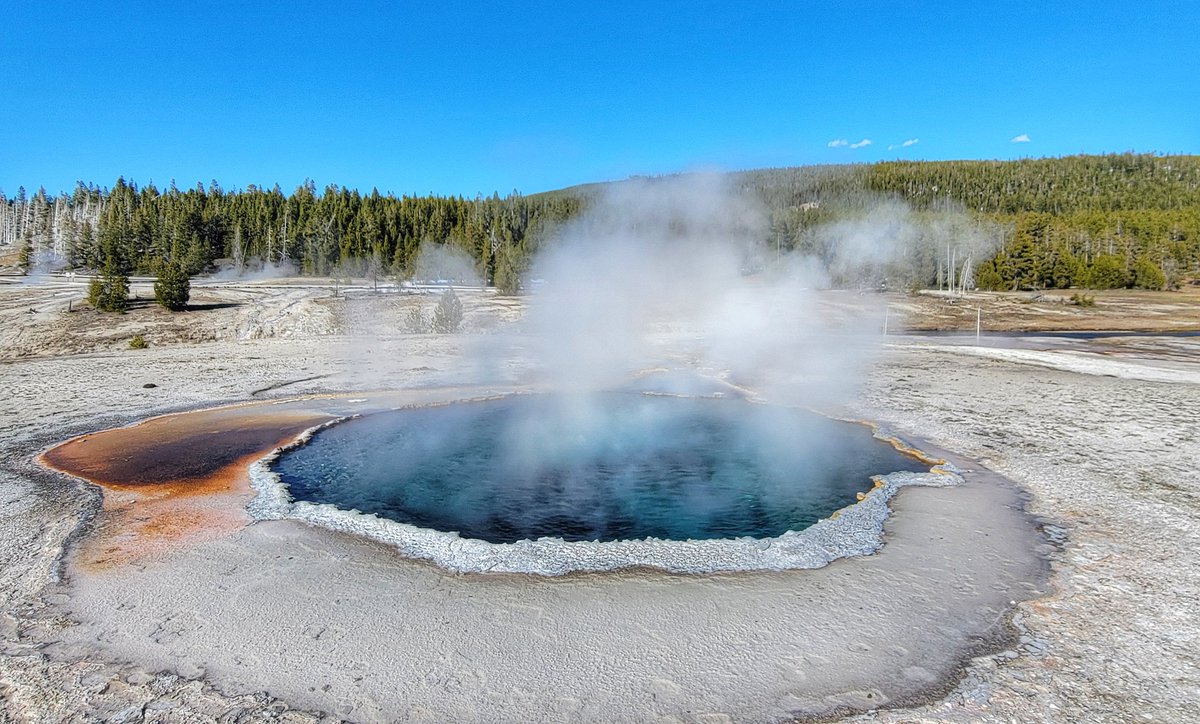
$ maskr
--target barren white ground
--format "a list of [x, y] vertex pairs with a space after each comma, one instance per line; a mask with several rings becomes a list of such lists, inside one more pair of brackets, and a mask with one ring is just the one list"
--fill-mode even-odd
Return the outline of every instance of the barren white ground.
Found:
[[[912, 709], [875, 711], [861, 717], [880, 721], [1184, 721], [1200, 719], [1200, 482], [1200, 346], [1189, 339], [1121, 346], [1084, 343], [1028, 354], [953, 345], [891, 345], [855, 406], [863, 414], [982, 460], [1029, 491], [1032, 511], [1060, 524], [1065, 544], [1049, 552], [1054, 570], [1051, 596], [1018, 605], [1019, 647], [972, 662], [956, 689], [938, 701]], [[385, 335], [368, 346], [346, 335], [348, 314], [311, 293], [254, 291], [252, 302], [194, 325], [202, 343], [183, 343], [169, 335], [146, 351], [128, 350], [125, 342], [140, 318], [123, 318], [127, 330], [103, 340], [64, 333], [51, 345], [39, 342], [40, 325], [16, 315], [47, 316], [47, 325], [74, 324], [54, 317], [60, 298], [35, 297], [32, 315], [4, 289], [2, 339], [10, 362], [0, 366], [0, 446], [5, 460], [0, 482], [0, 721], [212, 721], [321, 719], [259, 690], [255, 680], [239, 691], [213, 690], [207, 673], [186, 658], [115, 663], [97, 653], [65, 612], [78, 592], [56, 583], [59, 559], [96, 493], [34, 469], [28, 458], [41, 447], [79, 432], [169, 409], [245, 399], [258, 390], [300, 379], [274, 393], [425, 383], [457, 376], [461, 350], [480, 335], [448, 337]], [[731, 578], [642, 580], [629, 576], [643, 590], [637, 604], [661, 612], [657, 624], [670, 636], [727, 622], [731, 637], [714, 650], [696, 649], [714, 681], [720, 680], [725, 654], [790, 633], [756, 628], [755, 615], [769, 613], [795, 591], [783, 580], [762, 591]], [[537, 611], [446, 597], [444, 587], [455, 581], [426, 566], [412, 566], [414, 588], [452, 606], [441, 629], [427, 634], [457, 643], [434, 671], [496, 652], [492, 639], [580, 636], [566, 627], [537, 628]], [[690, 683], [646, 676], [643, 690], [611, 692], [612, 703], [652, 701], [643, 719], [660, 715], [686, 720], [752, 719], [782, 716], [787, 702], [762, 702], [757, 716], [696, 692]], [[348, 580], [383, 564], [385, 555], [365, 542], [300, 531], [290, 523], [249, 528], [250, 534], [324, 558]], [[454, 709], [456, 690], [477, 687], [478, 667], [462, 665], [460, 675], [411, 682], [446, 709], [404, 712], [412, 718], [488, 719], [488, 711]], [[603, 605], [617, 611], [620, 601], [596, 600], [603, 592], [577, 579], [556, 588], [551, 596], [572, 598], [580, 627]], [[363, 630], [374, 624], [364, 613], [388, 607], [402, 626], [405, 610], [363, 590], [341, 604], [327, 586], [311, 605], [345, 605], [363, 613]], [[848, 608], [871, 628], [888, 619], [903, 633], [908, 612], [889, 609], [885, 590]], [[612, 719], [581, 696], [562, 695], [539, 712], [540, 718]], [[198, 624], [144, 602], [160, 642], [193, 636]], [[483, 300], [470, 307], [473, 332], [484, 333], [513, 315], [505, 303]], [[494, 710], [511, 714], [539, 698], [539, 692], [500, 681]], [[348, 696], [325, 716], [371, 720], [386, 714]], [[733, 608], [696, 609], [683, 589], [721, 590]], [[741, 664], [777, 668], [776, 678], [822, 668], [823, 663], [760, 660]], [[488, 630], [455, 631], [456, 614], [473, 612], [497, 618]], [[242, 560], [250, 569], [282, 571], [303, 581], [304, 571], [288, 571], [284, 560]], [[177, 582], [218, 591], [232, 571], [212, 569], [206, 579]], [[286, 621], [263, 620], [256, 630], [321, 638], [338, 632], [272, 630]], [[887, 657], [887, 652], [829, 651], [828, 660]], [[216, 545], [209, 560], [235, 561], [241, 552]], [[521, 601], [521, 586], [499, 579], [508, 603]], [[246, 595], [277, 596], [286, 577]], [[551, 676], [573, 664], [564, 660], [544, 662]], [[289, 665], [265, 653], [257, 669]], [[604, 682], [614, 672], [596, 669], [592, 678]], [[652, 675], [656, 661], [637, 663]], [[259, 633], [267, 652], [272, 636]], [[297, 324], [279, 322], [295, 312]]]

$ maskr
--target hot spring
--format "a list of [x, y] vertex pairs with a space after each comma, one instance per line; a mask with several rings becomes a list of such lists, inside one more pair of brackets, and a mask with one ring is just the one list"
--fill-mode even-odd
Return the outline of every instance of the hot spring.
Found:
[[285, 452], [271, 465], [296, 501], [358, 511], [400, 523], [495, 544], [552, 539], [605, 542], [650, 539], [689, 541], [742, 538], [769, 539], [807, 528], [852, 503], [873, 487], [872, 477], [901, 471], [928, 472], [929, 466], [874, 437], [866, 426], [832, 420], [809, 412], [739, 400], [612, 392], [587, 395], [516, 395], [497, 399], [381, 412], [343, 422], [318, 432], [308, 443]]

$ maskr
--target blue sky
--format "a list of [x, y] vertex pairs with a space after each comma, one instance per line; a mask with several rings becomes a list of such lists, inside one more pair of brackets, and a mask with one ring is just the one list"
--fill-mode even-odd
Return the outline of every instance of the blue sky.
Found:
[[529, 193], [584, 182], [702, 168], [734, 168], [907, 159], [1007, 158], [1124, 151], [1200, 153], [1200, 2], [1020, 2], [545, 2], [262, 3], [17, 3], [5, 10], [0, 42], [4, 102], [0, 106], [0, 189], [12, 196], [19, 185], [57, 192], [84, 180], [110, 186], [118, 175], [163, 186], [215, 179], [227, 188], [278, 184], [289, 191], [305, 179], [401, 194]]

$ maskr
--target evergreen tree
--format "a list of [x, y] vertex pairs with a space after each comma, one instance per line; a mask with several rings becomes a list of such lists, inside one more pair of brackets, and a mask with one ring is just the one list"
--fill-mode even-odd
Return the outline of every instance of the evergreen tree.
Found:
[[34, 260], [34, 255], [32, 234], [28, 232], [22, 236], [19, 249], [18, 260], [18, 265], [24, 274], [29, 274], [33, 266]]
[[111, 259], [106, 264], [100, 276], [92, 280], [89, 286], [88, 302], [97, 310], [107, 312], [124, 312], [128, 307], [129, 281], [128, 276], [116, 261]]
[[1166, 286], [1166, 277], [1163, 271], [1146, 256], [1142, 255], [1135, 262], [1133, 269], [1133, 285], [1141, 289], [1160, 290]]
[[976, 280], [976, 287], [981, 290], [992, 291], [1001, 291], [1007, 287], [1005, 280], [997, 270], [993, 261], [985, 261], [980, 267]]
[[1113, 289], [1127, 286], [1127, 276], [1123, 258], [1117, 255], [1105, 254], [1097, 257], [1092, 266], [1089, 273], [1089, 287], [1096, 289]]
[[1079, 262], [1063, 244], [1053, 250], [1051, 259], [1049, 263], [1048, 274], [1044, 281], [1044, 287], [1063, 289], [1071, 287], [1075, 284], [1075, 279], [1079, 272]]
[[521, 293], [521, 278], [524, 266], [519, 258], [519, 251], [509, 246], [504, 246], [497, 251], [495, 261], [494, 284], [496, 290], [499, 294], [512, 296]]
[[185, 310], [190, 296], [190, 280], [187, 271], [182, 264], [176, 261], [170, 261], [163, 265], [154, 285], [155, 297], [159, 304], [172, 311]]

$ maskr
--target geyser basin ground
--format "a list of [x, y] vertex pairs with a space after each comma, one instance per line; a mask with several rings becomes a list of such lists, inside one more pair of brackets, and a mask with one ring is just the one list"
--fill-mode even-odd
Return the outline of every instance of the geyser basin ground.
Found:
[[[1194, 414], [1200, 354], [1196, 341], [1163, 339], [1160, 346], [1070, 341], [1038, 363], [980, 356], [943, 340], [890, 340], [886, 358], [870, 375], [861, 410], [1006, 472], [1037, 497], [1031, 507], [1069, 528], [1069, 544], [1053, 553], [1055, 594], [1012, 606], [1047, 584], [1045, 574], [1020, 568], [1043, 541], [1017, 511], [1010, 487], [961, 460], [963, 486], [905, 489], [893, 499], [880, 552], [805, 571], [679, 576], [633, 571], [559, 577], [455, 575], [399, 556], [391, 548], [296, 521], [259, 522], [214, 541], [99, 571], [79, 566], [78, 548], [118, 523], [106, 509], [80, 529], [98, 495], [92, 488], [23, 463], [59, 439], [172, 410], [251, 398], [250, 391], [322, 373], [330, 376], [269, 393], [368, 389], [381, 378], [346, 374], [347, 347], [328, 337], [173, 345], [129, 351], [126, 341], [145, 321], [133, 312], [103, 320], [105, 354], [20, 359], [7, 365], [0, 448], [10, 462], [0, 480], [4, 534], [0, 539], [3, 710], [32, 719], [104, 721], [127, 709], [166, 719], [278, 718], [269, 698], [215, 692], [268, 691], [292, 708], [283, 719], [313, 722], [296, 711], [308, 706], [358, 721], [416, 719], [486, 721], [699, 719], [722, 712], [740, 721], [772, 721], [816, 708], [795, 703], [864, 698], [863, 690], [880, 690], [892, 704], [908, 697], [931, 697], [915, 709], [872, 713], [879, 722], [1196, 720], [1200, 698], [1193, 646], [1200, 567]], [[973, 305], [997, 305], [1063, 323], [1065, 311], [1165, 326], [1188, 313], [1178, 292], [1120, 307], [1107, 296], [1091, 309], [1028, 301], [1027, 295], [973, 295]], [[454, 370], [452, 338], [395, 336], [365, 357], [391, 364], [389, 383], [410, 388], [445, 382], [427, 369]], [[8, 304], [9, 357], [82, 344], [30, 310], [30, 286]], [[996, 645], [1005, 655], [964, 663], [1015, 610], [1025, 639]], [[1193, 381], [1145, 382], [1144, 369], [1188, 367]], [[900, 672], [911, 665], [948, 678], [917, 687]], [[195, 315], [173, 315], [181, 339], [207, 323]], [[65, 582], [43, 592], [66, 541]], [[198, 681], [168, 675], [200, 667], [208, 672]], [[928, 298], [887, 294], [893, 308]], [[257, 285], [265, 300], [280, 300], [271, 287]], [[39, 309], [58, 304], [48, 292]]]
[[373, 514], [395, 521], [499, 544], [549, 537], [572, 541], [667, 539], [773, 538], [808, 527], [850, 504], [873, 487], [871, 477], [901, 471], [926, 472], [930, 466], [875, 438], [865, 426], [831, 420], [812, 413], [737, 400], [603, 392], [584, 396], [524, 395], [488, 401], [387, 412], [350, 420], [318, 432], [307, 444], [281, 455], [273, 467], [295, 499]]

